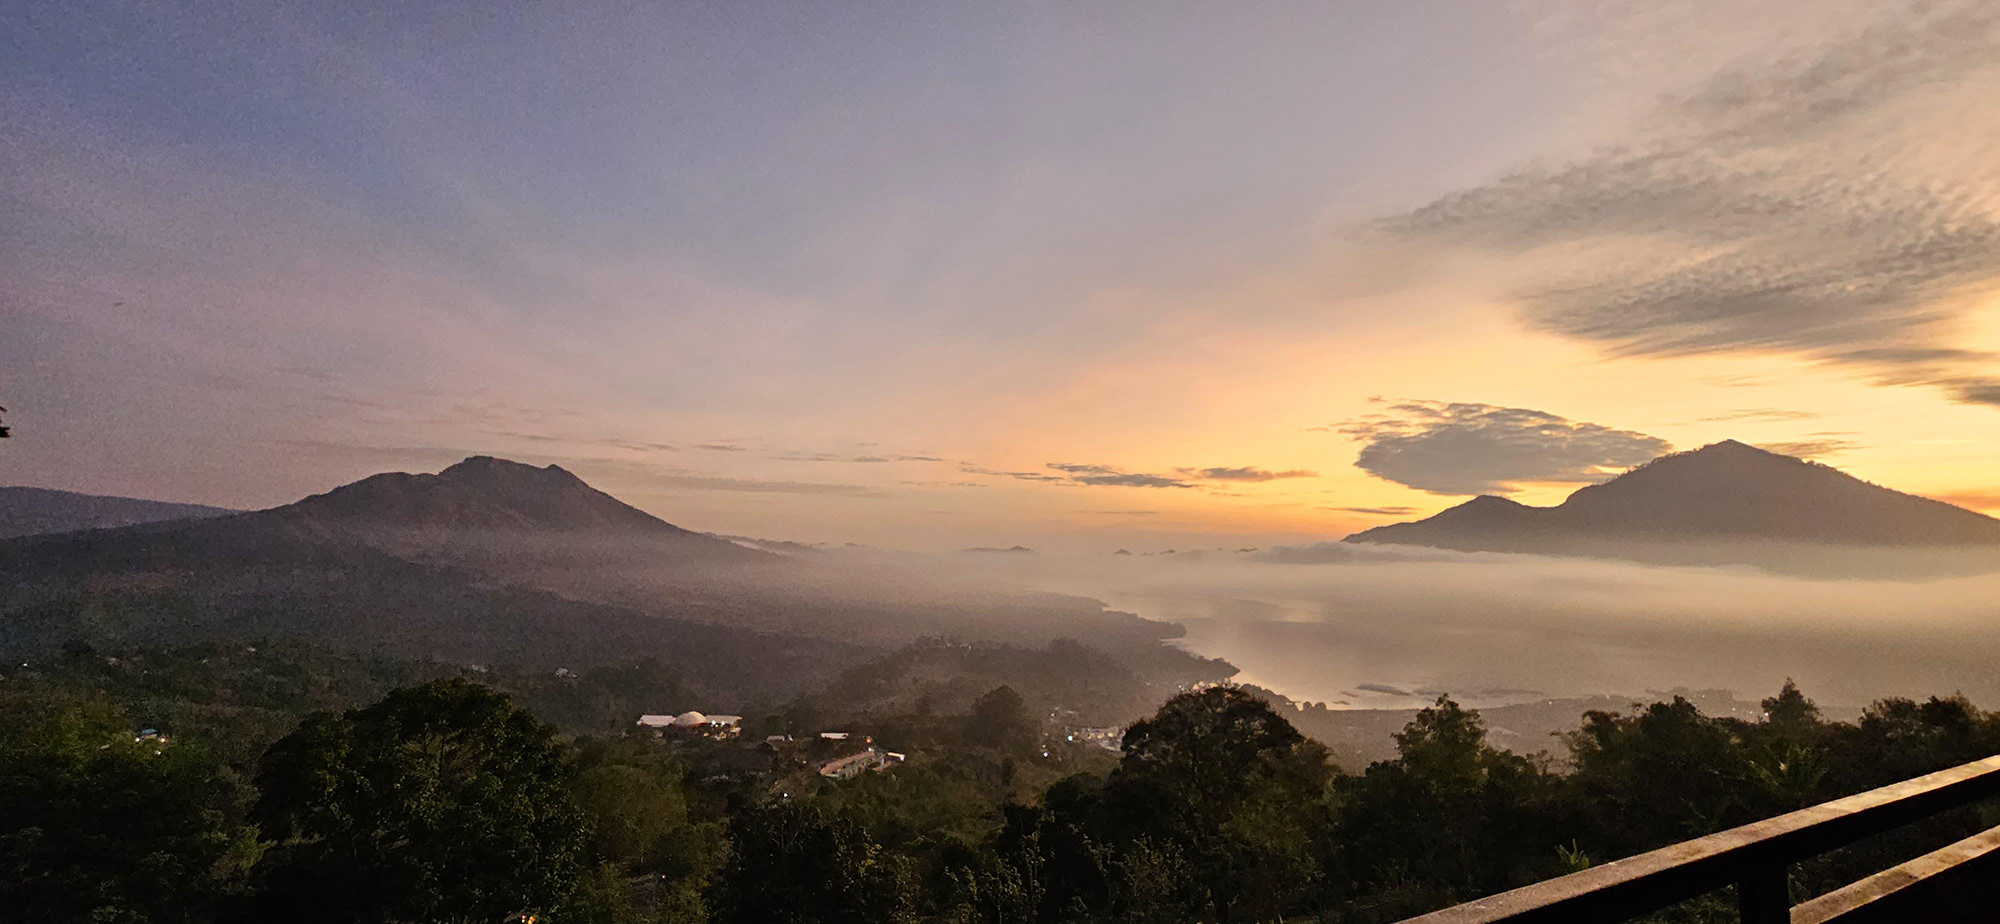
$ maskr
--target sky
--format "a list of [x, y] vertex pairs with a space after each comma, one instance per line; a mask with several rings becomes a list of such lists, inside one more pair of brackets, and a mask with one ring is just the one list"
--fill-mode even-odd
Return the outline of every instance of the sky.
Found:
[[434, 471], [475, 452], [566, 467], [625, 500], [689, 528], [778, 539], [915, 548], [1024, 545], [1084, 552], [1254, 546], [1329, 539], [1494, 493], [1543, 504], [1661, 453], [1732, 438], [1823, 461], [1875, 482], [2000, 514], [2000, 8], [1988, 2], [1558, 2], [942, 4], [843, 3], [271, 4], [17, 0], [0, 7], [0, 394], [15, 437], [0, 445], [0, 482], [249, 508], [281, 504], [381, 470]]

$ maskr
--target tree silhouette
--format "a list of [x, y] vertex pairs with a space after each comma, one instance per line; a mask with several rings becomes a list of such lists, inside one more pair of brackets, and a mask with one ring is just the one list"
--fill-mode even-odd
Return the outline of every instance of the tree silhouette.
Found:
[[509, 915], [547, 911], [562, 904], [580, 873], [584, 825], [567, 792], [571, 769], [555, 734], [494, 690], [456, 679], [397, 689], [375, 705], [338, 715], [315, 713], [267, 752], [260, 766], [256, 814], [266, 837], [275, 841], [265, 866], [265, 887], [254, 916], [267, 920], [493, 922]]
[[122, 710], [95, 703], [56, 707], [38, 716], [11, 714], [0, 721], [0, 919], [25, 921], [188, 922], [212, 920], [217, 905], [242, 885], [242, 875], [256, 856], [255, 832], [243, 823], [251, 792], [200, 746], [138, 738]]

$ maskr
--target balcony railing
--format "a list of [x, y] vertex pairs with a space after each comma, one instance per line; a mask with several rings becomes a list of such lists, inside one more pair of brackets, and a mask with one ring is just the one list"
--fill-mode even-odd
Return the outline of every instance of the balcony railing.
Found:
[[1403, 924], [1525, 924], [1532, 922], [1618, 922], [1734, 885], [1744, 924], [1857, 924], [1878, 921], [2000, 921], [2000, 828], [1995, 828], [1793, 907], [1789, 902], [1787, 865], [2000, 793], [2000, 755], [1617, 861], [1410, 919]]

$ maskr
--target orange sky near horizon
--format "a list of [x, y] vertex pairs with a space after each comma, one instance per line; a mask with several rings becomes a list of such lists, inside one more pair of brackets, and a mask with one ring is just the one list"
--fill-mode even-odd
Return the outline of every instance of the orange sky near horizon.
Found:
[[733, 535], [920, 549], [1019, 545], [1081, 553], [1312, 542], [1435, 512], [1486, 490], [1543, 505], [1658, 453], [1732, 439], [1804, 455], [1889, 487], [2000, 515], [2000, 107], [2000, 7], [1977, 0], [1455, 4], [908, 10], [861, 2], [825, 19], [677, 8], [649, 14], [587, 0], [560, 14], [522, 8], [416, 54], [383, 36], [431, 33], [409, 10], [324, 6], [268, 21], [226, 22], [199, 5], [0, 12], [0, 27], [36, 37], [0, 71], [0, 275], [0, 398], [15, 436], [0, 447], [0, 482], [241, 507], [275, 505], [383, 470], [434, 471], [476, 452], [557, 465], [679, 525]]

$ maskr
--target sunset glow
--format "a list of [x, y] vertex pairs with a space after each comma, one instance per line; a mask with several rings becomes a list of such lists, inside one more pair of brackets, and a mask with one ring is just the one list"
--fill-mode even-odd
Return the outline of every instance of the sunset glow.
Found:
[[[1727, 43], [1707, 40], [1713, 5], [1615, 10], [1422, 4], [1187, 9], [1140, 29], [1106, 11], [1050, 7], [1003, 24], [979, 11], [872, 12], [837, 21], [714, 10], [515, 11], [411, 45], [415, 12], [306, 10], [235, 17], [215, 7], [16, 6], [4, 65], [6, 276], [0, 386], [17, 430], [7, 481], [241, 507], [269, 507], [379, 469], [434, 470], [474, 451], [566, 466], [674, 522], [728, 533], [900, 547], [1253, 545], [1329, 537], [1450, 506], [1465, 493], [1419, 490], [1359, 468], [1355, 421], [1411, 401], [1522, 409], [1692, 448], [1729, 437], [1827, 461], [1866, 479], [1989, 511], [2000, 510], [2000, 309], [1999, 111], [2000, 70], [1974, 37], [1994, 28], [1990, 7], [1949, 3], [1918, 18], [1864, 3], [1810, 4], [1814, 16], [1750, 17]], [[1505, 482], [1525, 503], [1557, 502], [1588, 476], [1554, 470]]]

